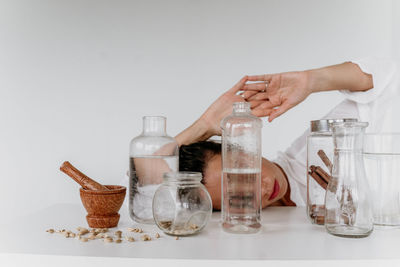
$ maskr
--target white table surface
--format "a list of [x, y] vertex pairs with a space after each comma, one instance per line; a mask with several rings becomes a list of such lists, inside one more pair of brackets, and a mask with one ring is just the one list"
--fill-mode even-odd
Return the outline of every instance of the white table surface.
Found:
[[126, 212], [122, 212], [118, 228], [125, 233], [127, 227], [142, 227], [145, 233], [153, 235], [157, 232], [161, 233], [161, 238], [146, 242], [140, 240], [140, 234], [133, 234], [137, 241], [130, 243], [125, 241], [121, 244], [111, 243], [105, 243], [99, 240], [95, 240], [84, 243], [76, 239], [68, 239], [59, 234], [50, 234], [45, 232], [47, 228], [74, 230], [78, 226], [87, 226], [85, 219], [85, 212], [82, 206], [77, 204], [60, 204], [11, 222], [2, 222], [0, 229], [0, 253], [12, 253], [52, 255], [101, 257], [190, 259], [229, 260], [323, 260], [340, 259], [344, 260], [363, 259], [400, 259], [400, 229], [376, 229], [369, 237], [360, 239], [352, 239], [336, 237], [326, 233], [324, 227], [311, 225], [307, 220], [304, 208], [282, 207], [266, 208], [262, 213], [262, 219], [263, 227], [259, 233], [248, 235], [238, 235], [226, 233], [219, 227], [220, 213], [214, 213], [207, 227], [198, 235], [187, 237], [183, 237], [178, 240], [164, 234], [154, 225], [140, 225], [132, 222]]

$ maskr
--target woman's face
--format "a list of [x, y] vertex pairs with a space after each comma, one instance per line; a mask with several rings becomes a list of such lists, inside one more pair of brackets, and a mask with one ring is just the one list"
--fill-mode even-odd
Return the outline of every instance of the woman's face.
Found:
[[[274, 171], [276, 170], [272, 163], [267, 160], [263, 158], [262, 161], [261, 180], [261, 184], [262, 206], [263, 208], [283, 197], [286, 192], [287, 185], [287, 181], [283, 179], [277, 178], [279, 176], [275, 176]], [[210, 194], [213, 204], [213, 208], [220, 210], [221, 208], [221, 185], [222, 165], [221, 154], [216, 154], [208, 160], [204, 170], [204, 182], [205, 186]]]

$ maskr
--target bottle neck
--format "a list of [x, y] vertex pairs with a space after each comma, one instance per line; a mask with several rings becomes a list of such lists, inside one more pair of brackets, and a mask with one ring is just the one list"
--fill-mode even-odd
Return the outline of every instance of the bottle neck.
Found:
[[250, 103], [246, 102], [235, 102], [233, 105], [233, 114], [251, 114]]
[[146, 116], [144, 117], [143, 118], [143, 134], [146, 135], [158, 136], [162, 136], [166, 135], [166, 118], [161, 116]]

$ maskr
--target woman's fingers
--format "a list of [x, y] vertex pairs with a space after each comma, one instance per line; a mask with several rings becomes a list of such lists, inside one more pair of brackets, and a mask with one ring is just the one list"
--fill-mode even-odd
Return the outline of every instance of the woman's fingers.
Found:
[[248, 76], [245, 76], [228, 91], [232, 93], [237, 93], [238, 91], [242, 90], [242, 88], [248, 80]]
[[248, 99], [254, 95], [255, 95], [260, 92], [256, 91], [243, 91], [243, 94], [242, 95], [244, 99]]
[[256, 94], [255, 94], [252, 96], [248, 98], [244, 98], [248, 101], [259, 100], [268, 100], [268, 93], [264, 93], [260, 92]]
[[260, 101], [247, 101], [250, 103], [251, 107], [251, 109], [254, 109], [265, 102], [266, 101], [262, 101], [262, 100]]
[[263, 82], [261, 83], [255, 83], [245, 84], [242, 89], [243, 90], [248, 90], [263, 91], [267, 90], [268, 84], [269, 83]]
[[246, 76], [248, 77], [248, 81], [263, 81], [270, 82], [272, 78], [273, 75], [271, 74], [266, 74], [262, 75], [256, 75]]
[[272, 111], [269, 116], [268, 121], [271, 122], [276, 118], [283, 114], [284, 113], [292, 107], [291, 105], [284, 102], [282, 105]]
[[253, 108], [252, 113], [253, 115], [259, 117], [265, 117], [270, 115], [273, 110], [272, 108], [270, 109], [263, 109], [258, 107], [254, 109]]

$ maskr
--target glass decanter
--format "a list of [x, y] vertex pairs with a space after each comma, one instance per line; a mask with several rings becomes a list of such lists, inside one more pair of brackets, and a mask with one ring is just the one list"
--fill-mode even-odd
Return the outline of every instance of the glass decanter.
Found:
[[363, 139], [368, 122], [342, 122], [332, 124], [334, 147], [334, 160], [331, 180], [328, 185], [325, 198], [325, 206], [326, 210], [325, 217], [325, 227], [330, 234], [343, 237], [367, 237], [373, 230], [373, 217], [371, 205], [371, 196], [366, 176], [363, 158]]

